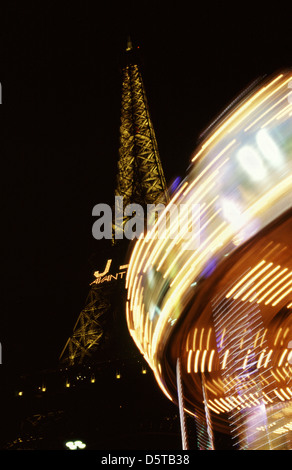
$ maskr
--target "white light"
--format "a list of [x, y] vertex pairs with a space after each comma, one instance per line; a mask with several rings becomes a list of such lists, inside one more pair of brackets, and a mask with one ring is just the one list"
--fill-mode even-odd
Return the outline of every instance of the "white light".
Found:
[[77, 448], [77, 447], [74, 442], [70, 441], [66, 443], [66, 446], [71, 450], [73, 450]]
[[231, 225], [235, 229], [239, 230], [246, 221], [245, 218], [242, 213], [237, 204], [233, 201], [229, 199], [222, 199], [221, 203], [224, 217]]
[[262, 129], [256, 134], [256, 140], [259, 148], [262, 153], [264, 158], [266, 158], [273, 167], [277, 167], [283, 163], [283, 158], [281, 153], [278, 147], [267, 131], [268, 130]]
[[257, 181], [261, 180], [266, 177], [267, 172], [262, 160], [259, 154], [253, 147], [249, 146], [243, 146], [237, 153], [237, 157], [243, 169], [247, 172], [251, 179]]
[[66, 442], [66, 445], [70, 450], [83, 449], [86, 447], [86, 444], [79, 440], [75, 441], [70, 441]]
[[78, 448], [83, 449], [86, 447], [86, 444], [79, 440], [75, 441], [75, 444]]

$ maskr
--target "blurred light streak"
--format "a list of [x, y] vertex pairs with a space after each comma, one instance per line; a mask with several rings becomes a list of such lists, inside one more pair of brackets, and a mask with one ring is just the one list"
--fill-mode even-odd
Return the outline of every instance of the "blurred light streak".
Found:
[[[212, 136], [201, 146], [201, 150], [192, 158], [193, 163], [201, 154], [214, 140], [217, 136], [221, 134], [224, 129], [229, 125], [253, 103], [261, 95], [269, 88], [273, 86], [275, 82], [276, 82], [283, 77], [283, 73], [277, 77], [268, 85], [264, 87], [259, 91], [245, 103], [234, 113], [232, 115], [218, 130], [214, 132]], [[272, 93], [275, 93], [284, 85], [289, 82], [290, 78], [289, 79]], [[263, 103], [264, 99], [262, 102]]]
[[[289, 285], [292, 283], [292, 280], [290, 280], [275, 293], [270, 297], [268, 299], [265, 303], [266, 306]], [[280, 286], [285, 280], [292, 276], [292, 272], [290, 272], [276, 284], [273, 288], [268, 291], [268, 295], [274, 290]]]
[[276, 168], [283, 163], [283, 157], [278, 147], [275, 142], [271, 137], [266, 129], [262, 129], [257, 133], [256, 138], [257, 143], [260, 150], [266, 159]]
[[[280, 269], [280, 266], [278, 265], [271, 271], [267, 274], [257, 283], [242, 297], [243, 302], [244, 301], [249, 298], [251, 294], [255, 291], [269, 278], [276, 272]], [[258, 293], [256, 293], [256, 295], [250, 301], [255, 300], [256, 296], [257, 298]]]
[[260, 181], [264, 179], [267, 175], [267, 171], [259, 154], [252, 146], [244, 146], [240, 148], [237, 154], [237, 157], [242, 167], [247, 173], [252, 180], [256, 181]]
[[[257, 296], [255, 296], [255, 298], [261, 294], [263, 292], [280, 277], [288, 271], [288, 268], [285, 268], [273, 278], [262, 288], [257, 292]], [[261, 297], [257, 300], [257, 302], [258, 304], [262, 302], [277, 286], [276, 284], [276, 287], [274, 286], [267, 292]], [[254, 296], [250, 301], [252, 302], [254, 300]], [[280, 285], [281, 283], [283, 281], [280, 281]]]
[[272, 106], [268, 107], [269, 108], [256, 119], [250, 125], [244, 129], [244, 132], [246, 132], [251, 128], [267, 114], [269, 113], [277, 106], [283, 101], [288, 99], [289, 93], [286, 95], [285, 95], [278, 101]]
[[246, 289], [248, 287], [259, 277], [267, 270], [271, 267], [273, 263], [270, 263], [265, 266], [250, 280], [234, 295], [234, 299], [236, 299], [240, 297], [241, 295]]
[[[267, 82], [245, 98], [223, 118], [195, 153], [189, 172], [172, 196], [170, 203], [158, 217], [156, 223], [150, 231], [136, 242], [131, 255], [126, 281], [128, 296], [126, 307], [126, 316], [131, 335], [153, 370], [158, 384], [170, 399], [172, 394], [166, 385], [167, 372], [163, 358], [166, 344], [171, 343], [176, 320], [183, 319], [186, 308], [206, 282], [206, 267], [215, 265], [215, 270], [240, 248], [291, 207], [292, 179], [291, 124], [289, 116], [291, 103], [286, 105], [287, 85], [291, 80], [291, 72], [285, 72]], [[286, 378], [288, 371], [276, 372], [275, 367], [283, 367], [287, 352], [282, 352], [284, 332], [288, 333], [287, 325], [278, 331], [273, 350], [267, 342], [268, 327], [260, 328], [255, 307], [259, 304], [261, 309], [275, 307], [285, 300], [292, 290], [291, 272], [280, 259], [281, 247], [274, 242], [261, 257], [255, 257], [255, 266], [245, 270], [227, 286], [220, 312], [220, 334], [216, 339], [216, 351], [211, 326], [199, 322], [201, 312], [194, 302], [193, 308], [194, 324], [190, 326], [182, 345], [184, 370], [189, 374], [189, 380], [196, 374], [196, 385], [200, 379], [200, 373], [227, 372], [233, 363], [238, 367], [236, 375], [229, 377], [228, 382], [211, 378], [205, 385], [211, 398], [217, 393], [216, 399], [207, 400], [207, 405], [215, 414], [250, 409], [250, 420], [254, 415], [254, 407], [276, 401], [277, 396], [282, 401], [292, 397], [282, 383]], [[158, 225], [172, 205], [184, 205], [180, 214], [183, 227], [182, 232], [170, 240], [169, 235], [174, 233], [174, 224], [166, 228], [164, 237], [160, 239], [155, 236]], [[186, 250], [184, 236], [187, 232], [189, 223], [189, 208], [194, 204], [200, 204], [200, 244], [190, 251]], [[233, 332], [229, 327], [230, 322], [237, 322], [239, 318], [245, 318], [249, 329], [234, 325]], [[271, 396], [269, 387], [275, 380], [278, 387], [272, 385], [277, 392]], [[255, 393], [258, 379], [261, 383], [261, 392]], [[229, 395], [223, 395], [226, 386], [230, 391]], [[217, 354], [221, 350], [222, 354], [219, 362]], [[288, 309], [292, 305], [289, 297]]]
[[248, 278], [264, 264], [265, 264], [265, 260], [263, 260], [257, 264], [254, 268], [249, 271], [248, 272], [235, 286], [226, 294], [226, 298], [229, 298]]

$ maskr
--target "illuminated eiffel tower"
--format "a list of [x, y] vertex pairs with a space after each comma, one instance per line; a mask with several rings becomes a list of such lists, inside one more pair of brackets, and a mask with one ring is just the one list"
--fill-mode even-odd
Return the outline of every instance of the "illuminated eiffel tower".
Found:
[[[130, 38], [128, 40], [126, 54], [126, 63], [123, 69], [122, 96], [120, 138], [120, 142], [116, 196], [122, 196], [124, 206], [132, 203], [136, 203], [144, 207], [148, 204], [166, 203], [168, 198], [165, 179], [159, 155], [157, 143], [153, 126], [150, 116], [147, 100], [136, 52], [133, 48]], [[114, 226], [114, 232], [118, 230], [123, 231], [127, 218], [123, 218], [123, 222], [119, 227]]]
[[[166, 203], [168, 198], [166, 183], [160, 159], [154, 130], [150, 115], [136, 50], [132, 47], [132, 42], [128, 38], [124, 64], [122, 70], [122, 94], [119, 156], [116, 187], [115, 200], [122, 201], [124, 207], [131, 203], [138, 203], [144, 208], [148, 204]], [[130, 217], [124, 217], [118, 224], [113, 223], [113, 241], [108, 249], [108, 257], [104, 260], [101, 272], [94, 271], [94, 279], [90, 286], [90, 290], [84, 308], [80, 313], [72, 332], [60, 356], [61, 362], [71, 366], [82, 364], [87, 360], [91, 361], [98, 352], [99, 361], [106, 360], [108, 353], [115, 359], [120, 358], [121, 350], [125, 350], [126, 325], [124, 308], [125, 302], [125, 291], [124, 284], [126, 268], [125, 255], [128, 243], [123, 236], [125, 222]]]
[[[159, 446], [176, 449], [180, 446], [179, 424], [176, 406], [162, 394], [148, 366], [129, 333], [126, 320], [126, 293], [125, 284], [130, 240], [125, 237], [112, 237], [110, 233], [109, 239], [96, 240], [98, 249], [93, 254], [89, 271], [92, 275], [88, 282], [89, 292], [84, 306], [62, 351], [56, 368], [39, 372], [34, 376], [21, 378], [18, 395], [29, 400], [23, 402], [24, 409], [17, 421], [20, 432], [18, 436], [6, 444], [8, 449], [39, 448], [59, 449], [80, 439], [91, 449], [155, 449]], [[128, 41], [122, 73], [122, 95], [119, 158], [116, 183], [115, 200], [123, 198], [124, 205], [139, 203], [144, 209], [146, 204], [165, 203], [168, 199], [166, 186], [136, 53], [130, 41]], [[120, 235], [126, 226], [127, 217], [110, 227], [110, 232]]]

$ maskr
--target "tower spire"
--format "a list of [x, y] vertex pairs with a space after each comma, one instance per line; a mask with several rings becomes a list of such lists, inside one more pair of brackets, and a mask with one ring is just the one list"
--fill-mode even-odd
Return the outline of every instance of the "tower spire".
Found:
[[[159, 154], [156, 138], [152, 121], [150, 115], [145, 89], [137, 57], [130, 37], [128, 37], [126, 52], [131, 52], [131, 59], [126, 61], [126, 63], [122, 70], [122, 89], [120, 135], [119, 155], [116, 190], [115, 195], [123, 197], [123, 202], [124, 206], [135, 202], [145, 208], [147, 204], [167, 203], [168, 195], [166, 183]], [[123, 229], [127, 218], [125, 218], [122, 225], [112, 227], [115, 233]]]

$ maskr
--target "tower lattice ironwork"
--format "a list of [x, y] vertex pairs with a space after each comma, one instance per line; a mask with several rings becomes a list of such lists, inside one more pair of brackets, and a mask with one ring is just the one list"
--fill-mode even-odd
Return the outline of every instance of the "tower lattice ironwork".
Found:
[[[123, 69], [121, 114], [120, 135], [120, 141], [116, 196], [123, 196], [123, 206], [133, 203], [140, 204], [143, 208], [148, 204], [166, 203], [168, 199], [168, 193], [163, 170], [159, 154], [157, 142], [150, 114], [142, 77], [135, 50], [133, 48], [130, 38], [127, 43], [126, 56], [126, 63]], [[129, 218], [125, 216], [118, 226], [113, 225], [114, 232], [123, 231], [125, 222]]]
[[68, 339], [60, 356], [60, 359], [72, 365], [83, 362], [85, 358], [90, 357], [92, 352], [98, 346], [103, 335], [103, 330], [101, 321], [101, 317], [106, 314], [110, 307], [110, 303], [101, 286], [93, 286], [90, 290], [86, 300], [84, 309], [80, 313], [73, 329], [73, 333]]
[[[166, 203], [168, 198], [167, 188], [160, 158], [154, 130], [150, 115], [144, 86], [136, 53], [129, 38], [125, 54], [125, 61], [122, 71], [122, 90], [120, 136], [119, 156], [115, 196], [122, 196], [123, 206], [133, 203], [137, 203], [144, 207], [148, 204]], [[60, 356], [60, 361], [71, 366], [78, 364], [82, 364], [84, 360], [90, 358], [105, 341], [110, 334], [108, 328], [105, 336], [104, 327], [106, 322], [115, 321], [116, 316], [109, 313], [112, 308], [112, 296], [117, 297], [117, 292], [113, 293], [113, 284], [108, 282], [109, 270], [105, 272], [95, 273], [97, 282], [92, 282], [84, 308], [80, 313], [71, 335], [67, 341]], [[118, 230], [124, 230], [124, 224], [127, 218], [124, 218], [117, 228], [113, 222], [113, 234]], [[123, 265], [124, 255], [120, 253], [120, 261], [119, 265]], [[121, 289], [118, 295], [123, 296]]]

